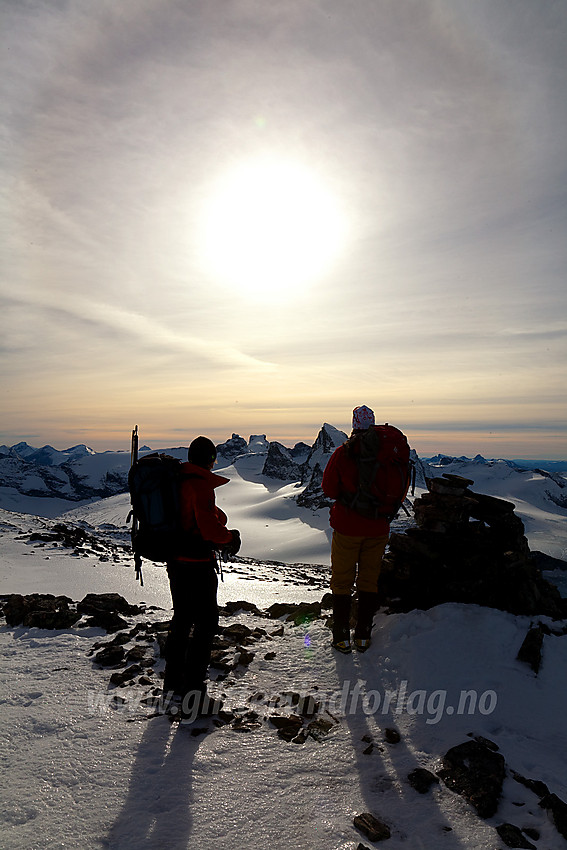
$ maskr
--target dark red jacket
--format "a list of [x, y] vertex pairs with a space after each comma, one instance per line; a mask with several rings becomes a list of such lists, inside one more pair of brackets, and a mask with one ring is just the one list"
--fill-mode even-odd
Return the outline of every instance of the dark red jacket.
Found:
[[358, 466], [355, 458], [348, 455], [347, 448], [343, 445], [336, 449], [328, 462], [323, 474], [322, 483], [322, 488], [325, 494], [335, 501], [330, 510], [330, 523], [333, 528], [340, 533], [353, 536], [374, 537], [385, 535], [389, 533], [389, 522], [386, 518], [371, 519], [363, 517], [358, 513], [337, 500], [343, 493], [355, 495], [358, 485]]
[[[183, 479], [181, 485], [181, 507], [183, 528], [188, 531], [197, 528], [204, 540], [209, 541], [214, 544], [214, 548], [219, 549], [232, 541], [232, 533], [226, 528], [227, 518], [223, 511], [216, 506], [214, 489], [227, 483], [229, 479], [186, 461], [182, 466]], [[191, 558], [189, 553], [177, 560], [202, 560], [202, 558]]]

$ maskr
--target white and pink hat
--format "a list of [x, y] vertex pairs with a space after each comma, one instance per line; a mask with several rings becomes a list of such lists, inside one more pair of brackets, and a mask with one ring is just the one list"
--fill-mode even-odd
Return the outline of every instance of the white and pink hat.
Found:
[[365, 405], [356, 407], [353, 411], [352, 424], [353, 430], [365, 430], [369, 427], [375, 425], [375, 418], [374, 413], [370, 408]]

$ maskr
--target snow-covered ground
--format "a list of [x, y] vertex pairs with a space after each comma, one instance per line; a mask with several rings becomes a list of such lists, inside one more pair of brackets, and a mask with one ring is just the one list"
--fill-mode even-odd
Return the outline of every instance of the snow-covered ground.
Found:
[[[147, 718], [136, 687], [122, 709], [109, 706], [109, 673], [87, 655], [95, 641], [108, 639], [102, 630], [77, 626], [56, 632], [31, 628], [0, 628], [2, 769], [0, 814], [2, 850], [186, 850], [271, 850], [354, 850], [358, 845], [375, 846], [352, 826], [354, 815], [370, 811], [389, 825], [392, 837], [382, 846], [420, 850], [493, 850], [504, 847], [494, 828], [505, 822], [537, 830], [541, 838], [529, 840], [542, 850], [567, 847], [533, 792], [514, 780], [512, 771], [546, 783], [550, 791], [567, 801], [564, 754], [567, 748], [567, 636], [546, 635], [540, 674], [515, 659], [531, 620], [478, 606], [446, 604], [430, 610], [394, 615], [376, 614], [372, 648], [365, 655], [339, 656], [331, 650], [324, 618], [296, 626], [286, 622], [283, 636], [268, 635], [278, 623], [243, 613], [221, 620], [262, 626], [269, 633], [254, 646], [255, 657], [247, 667], [211, 687], [231, 709], [258, 707], [258, 728], [242, 733], [229, 724], [197, 738], [162, 717]], [[232, 482], [217, 492], [231, 527], [240, 527], [245, 542], [242, 553], [259, 561], [227, 563], [218, 601], [245, 599], [264, 609], [276, 601], [320, 600], [328, 585], [328, 512], [302, 511], [290, 498], [295, 486], [259, 479], [256, 466], [223, 469]], [[131, 620], [168, 619], [170, 602], [164, 568], [146, 564], [144, 588], [135, 583], [130, 557], [120, 549], [108, 560], [86, 547], [83, 553], [29, 538], [29, 533], [53, 525], [51, 520], [0, 510], [0, 578], [3, 593], [59, 592], [79, 601], [86, 593], [116, 591], [149, 610]], [[441, 783], [422, 796], [408, 784], [407, 775], [417, 766], [436, 772], [447, 749], [470, 739], [469, 732], [492, 740], [506, 760], [508, 771], [497, 815], [485, 821], [461, 798]], [[478, 468], [473, 489], [512, 499], [527, 526], [531, 547], [565, 559], [567, 543], [566, 511], [548, 500], [543, 476]], [[266, 702], [257, 696], [287, 693], [315, 694], [337, 722], [320, 741], [309, 738], [304, 744], [286, 743], [264, 717]], [[109, 544], [124, 542], [128, 497], [118, 496], [66, 513], [65, 522], [81, 522]], [[401, 735], [400, 743], [387, 743], [384, 730], [395, 728]], [[556, 630], [567, 624], [541, 619]]]

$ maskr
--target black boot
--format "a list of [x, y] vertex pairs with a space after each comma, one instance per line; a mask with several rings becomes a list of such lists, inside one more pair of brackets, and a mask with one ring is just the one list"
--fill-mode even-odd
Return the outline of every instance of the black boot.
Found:
[[333, 614], [333, 637], [332, 646], [339, 651], [345, 654], [350, 653], [352, 650], [350, 639], [350, 620], [351, 598], [350, 594], [340, 595], [332, 594]]
[[358, 651], [363, 652], [369, 648], [371, 641], [371, 634], [374, 615], [378, 607], [378, 593], [362, 592], [358, 591], [358, 607], [357, 622], [354, 634], [354, 640], [355, 646]]

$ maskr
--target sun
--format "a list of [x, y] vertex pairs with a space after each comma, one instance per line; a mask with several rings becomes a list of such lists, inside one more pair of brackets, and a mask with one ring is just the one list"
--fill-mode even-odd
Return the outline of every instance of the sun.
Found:
[[273, 300], [282, 299], [303, 291], [304, 287], [322, 275], [334, 262], [343, 248], [346, 232], [345, 218], [337, 198], [312, 171], [299, 163], [268, 159], [257, 159], [242, 164], [216, 181], [203, 211], [201, 245], [204, 266], [217, 278], [244, 296], [260, 296]]

